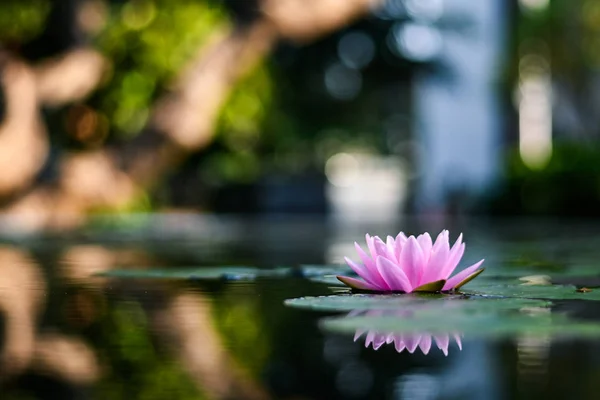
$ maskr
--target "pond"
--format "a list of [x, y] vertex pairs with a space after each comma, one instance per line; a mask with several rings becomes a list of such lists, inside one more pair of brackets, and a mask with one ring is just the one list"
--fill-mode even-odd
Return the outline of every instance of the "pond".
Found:
[[[183, 214], [98, 219], [85, 229], [67, 234], [23, 235], [3, 230], [0, 251], [0, 387], [1, 399], [431, 399], [595, 398], [600, 388], [600, 225], [588, 221], [494, 220], [456, 220], [441, 226], [440, 222], [412, 220], [343, 223], [315, 217], [233, 218]], [[437, 232], [448, 227], [452, 238], [463, 232], [467, 246], [461, 269], [484, 257], [486, 271], [456, 293], [393, 295], [353, 294], [334, 277], [347, 272], [342, 256], [355, 257], [353, 242], [364, 243], [364, 234]]]

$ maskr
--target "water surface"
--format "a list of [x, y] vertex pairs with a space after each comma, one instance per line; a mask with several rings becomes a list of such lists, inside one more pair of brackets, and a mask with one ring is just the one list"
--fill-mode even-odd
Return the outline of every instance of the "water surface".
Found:
[[[384, 235], [402, 230], [416, 233], [441, 226], [408, 220], [391, 223], [359, 223], [340, 225], [315, 218], [258, 220], [186, 216], [147, 218], [139, 217], [105, 223], [68, 235], [16, 236], [6, 233], [0, 251], [0, 388], [3, 399], [210, 399], [426, 399], [595, 398], [600, 389], [600, 337], [551, 334], [535, 331], [509, 335], [471, 335], [458, 332], [393, 335], [383, 332], [342, 333], [327, 329], [322, 320], [349, 314], [345, 312], [307, 310], [285, 306], [285, 299], [336, 294], [330, 285], [313, 281], [299, 266], [336, 264], [342, 255], [353, 255], [353, 240], [361, 240], [365, 233]], [[468, 247], [462, 267], [485, 256], [488, 271], [499, 268], [543, 274], [586, 269], [586, 276], [565, 276], [566, 283], [594, 290], [600, 280], [600, 227], [592, 222], [519, 221], [467, 221], [450, 225], [452, 237], [463, 231]], [[217, 265], [267, 268], [290, 267], [292, 272], [255, 279], [228, 273], [216, 279], [105, 278], [96, 274], [117, 269], [142, 270], [212, 267]], [[555, 300], [550, 307], [519, 306], [518, 313], [537, 313], [535, 318], [551, 318], [567, 313], [578, 321], [600, 322], [598, 302], [578, 300]], [[598, 267], [598, 279], [588, 272]]]

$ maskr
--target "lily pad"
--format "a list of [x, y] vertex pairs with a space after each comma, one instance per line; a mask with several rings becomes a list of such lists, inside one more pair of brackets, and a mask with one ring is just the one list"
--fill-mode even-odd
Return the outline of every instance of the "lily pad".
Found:
[[476, 296], [431, 294], [387, 295], [347, 294], [293, 299], [285, 301], [287, 306], [326, 312], [348, 312], [347, 316], [326, 318], [320, 321], [322, 328], [328, 331], [347, 333], [354, 333], [368, 331], [380, 333], [408, 333], [425, 332], [430, 334], [454, 332], [459, 332], [469, 336], [513, 336], [523, 334], [533, 334], [557, 336], [587, 336], [600, 337], [600, 321], [582, 321], [571, 318], [568, 314], [553, 312], [551, 301], [514, 297], [480, 297]]
[[112, 270], [100, 273], [98, 276], [121, 278], [156, 279], [187, 279], [216, 280], [220, 279], [231, 280], [252, 280], [257, 278], [272, 277], [278, 278], [285, 277], [301, 277], [316, 281], [323, 280], [330, 276], [335, 276], [335, 274], [347, 274], [352, 273], [350, 269], [342, 265], [303, 265], [296, 267], [259, 268], [244, 266], [211, 266], [201, 267], [195, 266], [175, 268], [157, 268], [147, 269], [139, 268]]
[[[308, 279], [313, 282], [322, 283], [327, 285], [332, 286], [343, 288], [347, 288], [349, 291], [349, 288], [338, 280], [336, 275], [326, 275], [322, 276], [313, 276]], [[346, 274], [349, 275], [353, 275], [351, 274]]]
[[291, 272], [291, 268], [285, 267], [280, 267], [273, 269], [266, 269], [238, 266], [227, 266], [223, 267], [196, 267], [180, 268], [158, 269], [131, 269], [113, 270], [100, 273], [97, 276], [120, 278], [153, 279], [173, 279], [196, 280], [252, 280], [257, 278], [289, 276]]
[[589, 292], [584, 292], [578, 291], [576, 286], [572, 285], [531, 285], [517, 279], [507, 279], [501, 280], [485, 279], [481, 278], [472, 282], [468, 287], [463, 290], [465, 294], [501, 297], [521, 298], [555, 300], [591, 300], [600, 301], [600, 290], [593, 290]]
[[302, 276], [310, 279], [314, 278], [318, 279], [326, 276], [345, 275], [351, 275], [352, 271], [349, 267], [345, 265], [340, 264], [338, 265], [301, 265], [299, 269], [300, 269]]
[[[475, 279], [459, 284], [460, 292], [469, 295], [474, 295], [490, 297], [501, 297], [558, 300], [589, 300], [600, 301], [600, 290], [582, 291], [577, 290], [580, 286], [597, 287], [597, 280], [588, 278], [589, 284], [585, 285], [586, 275], [557, 274], [545, 276], [544, 284], [532, 284], [530, 277], [523, 273], [511, 275], [494, 274], [492, 268], [492, 274], [488, 274], [487, 269], [485, 274]], [[310, 277], [310, 280], [336, 287], [347, 287], [334, 276]], [[570, 282], [574, 284], [555, 284], [559, 282]], [[574, 276], [578, 279], [569, 280], [569, 276]]]
[[505, 309], [512, 310], [524, 307], [548, 307], [552, 303], [540, 300], [513, 298], [502, 299], [498, 298], [468, 298], [459, 294], [449, 295], [445, 294], [413, 293], [395, 295], [351, 294], [311, 297], [304, 297], [286, 300], [285, 305], [292, 307], [321, 311], [338, 312], [362, 310], [412, 310], [417, 308], [421, 311], [427, 309], [444, 307], [448, 308], [457, 304], [464, 310], [490, 310]]
[[546, 335], [557, 337], [600, 337], [600, 322], [575, 321], [563, 315], [529, 315], [516, 313], [498, 312], [481, 312], [474, 315], [463, 311], [455, 310], [450, 312], [445, 309], [441, 309], [436, 313], [431, 310], [424, 314], [414, 314], [409, 317], [371, 316], [350, 316], [339, 318], [331, 318], [323, 319], [320, 325], [324, 330], [341, 333], [353, 333], [366, 330], [382, 333], [402, 333], [425, 332], [432, 334], [454, 332], [459, 332], [469, 337], [512, 337], [523, 334]]
[[446, 282], [447, 281], [442, 279], [442, 280], [435, 281], [427, 284], [422, 285], [418, 287], [413, 290], [415, 292], [429, 293], [433, 293], [440, 292], [444, 286]]

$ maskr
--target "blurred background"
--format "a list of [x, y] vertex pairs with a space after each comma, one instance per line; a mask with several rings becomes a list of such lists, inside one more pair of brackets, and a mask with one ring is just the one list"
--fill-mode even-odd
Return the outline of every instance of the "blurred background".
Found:
[[340, 219], [391, 218], [400, 214], [598, 215], [600, 211], [600, 166], [597, 162], [600, 100], [599, 60], [600, 2], [588, 0], [566, 2], [546, 0], [483, 1], [441, 0], [229, 0], [183, 1], [143, 0], [4, 0], [0, 6], [0, 166], [0, 200], [5, 219], [16, 230], [80, 227], [90, 215], [181, 210], [237, 214], [326, 214]]
[[[135, 269], [245, 265], [271, 266], [340, 264], [366, 232], [380, 234], [452, 228], [452, 239], [462, 231], [469, 242], [468, 262], [484, 257], [491, 266], [559, 268], [585, 262], [597, 269], [599, 228], [592, 218], [600, 214], [600, 0], [0, 0], [0, 394], [7, 399], [82, 399], [451, 398], [591, 398], [598, 393], [598, 341], [553, 342], [546, 335], [465, 342], [462, 353], [452, 346], [449, 357], [399, 355], [391, 348], [375, 351], [318, 329], [318, 315], [284, 308], [284, 299], [331, 293], [326, 286], [305, 280], [304, 270], [280, 280], [238, 281], [235, 275], [209, 282], [103, 279], [93, 274], [121, 268]], [[590, 302], [564, 305], [597, 319], [597, 306]], [[573, 217], [568, 225], [528, 217], [540, 217]], [[464, 215], [499, 217], [494, 219], [460, 219]]]

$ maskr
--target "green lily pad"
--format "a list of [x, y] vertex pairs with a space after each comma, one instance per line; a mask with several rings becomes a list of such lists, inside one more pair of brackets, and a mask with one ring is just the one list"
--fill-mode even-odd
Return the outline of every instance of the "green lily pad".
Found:
[[199, 267], [195, 266], [174, 268], [158, 268], [144, 269], [140, 268], [128, 269], [121, 269], [102, 272], [98, 276], [121, 278], [158, 279], [190, 279], [213, 280], [223, 279], [228, 280], [252, 280], [257, 278], [272, 277], [278, 278], [285, 277], [301, 277], [316, 281], [319, 281], [335, 274], [351, 274], [351, 269], [342, 265], [302, 265], [298, 267], [280, 267], [268, 269], [243, 266], [215, 266]]
[[[342, 283], [338, 280], [336, 275], [325, 275], [323, 276], [315, 276], [309, 277], [309, 280], [313, 282], [322, 283], [331, 286], [342, 288], [347, 288], [347, 286]], [[346, 274], [350, 276], [352, 275], [350, 274]]]
[[524, 307], [547, 307], [552, 303], [542, 300], [511, 298], [504, 299], [496, 298], [468, 298], [459, 294], [448, 294], [412, 293], [406, 294], [375, 295], [371, 294], [348, 294], [312, 297], [304, 297], [286, 300], [285, 305], [292, 307], [321, 311], [334, 312], [339, 312], [361, 310], [412, 310], [418, 307], [421, 311], [426, 308], [453, 307], [456, 303], [463, 309], [488, 310], [505, 309], [512, 310]]
[[353, 273], [349, 267], [345, 265], [340, 264], [338, 265], [301, 265], [300, 270], [303, 276], [312, 280], [312, 278], [320, 278], [325, 276], [346, 275], [352, 275]]
[[[496, 273], [504, 270], [500, 268], [495, 270], [491, 268], [486, 270], [486, 274], [477, 278], [473, 277], [457, 285], [461, 292], [468, 295], [476, 295], [483, 296], [556, 300], [589, 300], [600, 301], [600, 288], [589, 291], [578, 291], [578, 287], [584, 286], [591, 287], [597, 287], [600, 280], [592, 279], [591, 268], [578, 268], [566, 273], [556, 274], [547, 274], [547, 283], [567, 282], [573, 282], [573, 284], [532, 284], [530, 279], [522, 278], [532, 278], [525, 273], [513, 274]], [[346, 287], [334, 276], [315, 276], [310, 278], [311, 281], [319, 282], [335, 287]], [[598, 269], [596, 269], [596, 274], [598, 276]], [[462, 288], [467, 282], [468, 285]]]
[[293, 299], [285, 301], [286, 306], [326, 312], [349, 312], [347, 316], [324, 318], [320, 323], [322, 328], [328, 331], [346, 333], [353, 333], [366, 330], [381, 333], [413, 333], [424, 332], [432, 334], [454, 332], [459, 332], [472, 337], [516, 336], [526, 334], [577, 337], [585, 336], [600, 337], [600, 321], [582, 321], [572, 318], [567, 314], [552, 312], [552, 301], [514, 297], [494, 297], [434, 294], [389, 295], [347, 294]]
[[544, 299], [551, 300], [591, 300], [600, 301], [600, 290], [592, 290], [589, 292], [582, 292], [578, 291], [576, 286], [572, 285], [529, 285], [525, 282], [515, 279], [496, 280], [484, 278], [481, 278], [472, 282], [463, 292], [466, 294], [516, 298]]
[[415, 292], [429, 293], [433, 293], [440, 292], [444, 286], [446, 282], [447, 281], [443, 279], [441, 280], [436, 281], [426, 284], [422, 285], [418, 287], [413, 290]]
[[417, 313], [407, 317], [392, 317], [388, 315], [376, 316], [353, 316], [323, 319], [320, 324], [323, 330], [332, 332], [353, 334], [358, 331], [367, 330], [380, 333], [408, 333], [425, 332], [432, 334], [454, 332], [459, 332], [470, 338], [477, 337], [512, 337], [525, 334], [532, 335], [560, 337], [600, 337], [600, 322], [575, 321], [563, 315], [528, 315], [516, 313], [498, 312], [481, 312], [474, 314], [458, 310], [440, 309], [437, 313], [430, 310], [425, 314]]
[[347, 286], [353, 289], [363, 291], [369, 291], [369, 287], [367, 283], [361, 280], [349, 278], [344, 276], [337, 276], [336, 278]]
[[461, 282], [454, 286], [453, 290], [457, 291], [458, 290], [465, 285], [470, 282], [482, 273], [483, 273], [485, 269], [483, 268], [481, 269], [480, 269], [463, 280]]
[[158, 269], [131, 269], [113, 270], [100, 273], [96, 275], [99, 276], [117, 278], [156, 279], [173, 279], [196, 280], [252, 280], [257, 278], [289, 276], [291, 272], [291, 268], [285, 267], [280, 267], [273, 269], [266, 269], [238, 266], [227, 266], [225, 267], [198, 267], [180, 268]]

